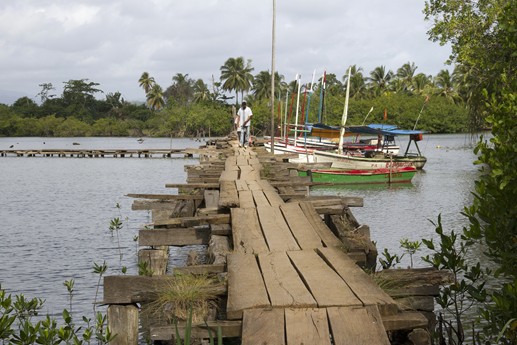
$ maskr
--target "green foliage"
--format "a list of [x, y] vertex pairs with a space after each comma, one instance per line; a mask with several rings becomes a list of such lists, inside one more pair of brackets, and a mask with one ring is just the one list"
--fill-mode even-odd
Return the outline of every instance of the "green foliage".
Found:
[[38, 298], [28, 299], [22, 294], [16, 295], [13, 298], [11, 294], [7, 294], [5, 290], [0, 287], [0, 341], [4, 344], [14, 344], [25, 345], [34, 344], [51, 345], [64, 343], [80, 345], [85, 344], [91, 344], [94, 335], [97, 344], [107, 344], [113, 340], [115, 336], [106, 325], [107, 321], [106, 316], [99, 313], [96, 314], [96, 320], [95, 325], [90, 325], [90, 320], [85, 317], [82, 319], [87, 323], [85, 328], [75, 327], [70, 312], [64, 308], [62, 315], [62, 324], [59, 326], [57, 320], [47, 315], [40, 321], [34, 323], [32, 320], [44, 306], [43, 300]]
[[389, 253], [388, 249], [384, 247], [384, 251], [380, 254], [384, 257], [383, 258], [379, 258], [379, 261], [383, 269], [388, 269], [393, 268], [398, 264], [400, 264], [400, 262], [404, 254], [401, 256], [396, 255], [398, 254], [393, 254]]
[[422, 258], [423, 260], [439, 270], [446, 270], [452, 272], [452, 283], [443, 286], [439, 296], [436, 298], [436, 302], [448, 313], [445, 321], [446, 332], [439, 332], [440, 343], [447, 344], [462, 344], [465, 340], [463, 316], [471, 308], [486, 300], [487, 294], [485, 288], [485, 282], [484, 275], [489, 273], [489, 271], [483, 272], [479, 263], [471, 264], [466, 258], [468, 251], [473, 243], [460, 240], [454, 231], [448, 234], [444, 232], [441, 222], [441, 215], [439, 214], [437, 223], [433, 223], [436, 233], [439, 237], [439, 241], [436, 245], [433, 240], [423, 239], [422, 242], [433, 253]]
[[409, 241], [409, 239], [405, 238], [400, 240], [400, 244], [401, 248], [403, 248], [406, 253], [410, 255], [410, 267], [413, 268], [413, 255], [419, 250], [422, 243], [419, 241]]

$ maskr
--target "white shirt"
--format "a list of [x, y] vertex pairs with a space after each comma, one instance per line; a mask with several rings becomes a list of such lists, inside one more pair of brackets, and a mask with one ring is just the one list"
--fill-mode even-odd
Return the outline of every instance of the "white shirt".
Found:
[[[251, 109], [252, 108], [247, 107], [244, 109], [241, 107], [240, 107], [237, 114], [239, 116], [240, 120], [239, 125], [242, 126], [247, 119], [253, 115]], [[251, 120], [246, 123], [246, 127], [249, 127], [251, 123]]]

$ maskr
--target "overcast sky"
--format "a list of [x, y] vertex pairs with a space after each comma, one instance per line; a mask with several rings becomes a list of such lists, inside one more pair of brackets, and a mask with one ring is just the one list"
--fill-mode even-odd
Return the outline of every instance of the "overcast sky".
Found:
[[[138, 84], [139, 76], [146, 70], [165, 90], [172, 82], [172, 76], [180, 72], [194, 79], [202, 78], [210, 87], [212, 78], [219, 79], [221, 67], [228, 58], [242, 56], [253, 61], [254, 73], [271, 69], [272, 0], [60, 0], [0, 0], [0, 102], [7, 103], [25, 95], [35, 99], [42, 83], [53, 83], [59, 96], [64, 82], [73, 79], [85, 79], [100, 84], [99, 88], [106, 93], [119, 91], [127, 101], [144, 100], [145, 96]], [[424, 0], [277, 0], [276, 35], [276, 70], [290, 82], [299, 72], [304, 82], [310, 82], [314, 69], [319, 77], [325, 69], [341, 78], [349, 65], [355, 64], [363, 68], [365, 76], [377, 66], [383, 65], [395, 72], [405, 62], [414, 62], [418, 67], [417, 72], [435, 75], [442, 69], [451, 49], [429, 41], [426, 33], [432, 23], [424, 21]]]

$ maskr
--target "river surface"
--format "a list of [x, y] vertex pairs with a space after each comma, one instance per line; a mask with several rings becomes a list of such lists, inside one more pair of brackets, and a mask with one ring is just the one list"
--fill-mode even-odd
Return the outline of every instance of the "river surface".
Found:
[[[129, 193], [176, 193], [175, 189], [165, 189], [165, 183], [181, 183], [186, 181], [185, 165], [198, 164], [198, 159], [168, 158], [88, 158], [0, 157], [0, 285], [10, 293], [23, 293], [27, 297], [39, 297], [46, 300], [43, 312], [56, 315], [69, 306], [68, 295], [63, 281], [74, 279], [73, 313], [90, 317], [99, 277], [92, 272], [94, 263], [101, 264], [105, 261], [109, 267], [107, 274], [122, 274], [119, 267], [126, 266], [129, 274], [137, 274], [135, 236], [142, 225], [151, 221], [148, 211], [131, 211], [132, 199], [124, 196]], [[370, 226], [372, 240], [376, 241], [379, 252], [386, 248], [392, 253], [403, 254], [399, 241], [404, 237], [414, 241], [434, 237], [434, 227], [429, 220], [436, 221], [440, 213], [445, 229], [460, 231], [467, 221], [460, 213], [471, 201], [474, 182], [478, 174], [478, 167], [473, 164], [472, 142], [469, 135], [427, 135], [418, 145], [428, 160], [424, 170], [417, 173], [410, 185], [397, 186], [321, 188], [312, 190], [312, 194], [359, 196], [364, 198], [364, 207], [351, 209], [359, 222]], [[121, 148], [197, 148], [201, 143], [188, 139], [175, 139], [159, 138], [147, 139], [141, 144], [134, 138], [0, 138], [0, 150], [13, 146], [20, 149], [41, 148]], [[120, 264], [117, 238], [108, 231], [110, 219], [120, 217], [125, 225], [119, 234], [123, 257]], [[190, 248], [173, 249], [174, 260], [183, 261]], [[426, 252], [422, 250], [415, 255], [415, 266], [425, 266], [419, 257]], [[409, 257], [405, 256], [400, 266], [409, 266]], [[97, 300], [103, 300], [101, 286]], [[81, 146], [73, 146], [72, 142], [78, 142]]]

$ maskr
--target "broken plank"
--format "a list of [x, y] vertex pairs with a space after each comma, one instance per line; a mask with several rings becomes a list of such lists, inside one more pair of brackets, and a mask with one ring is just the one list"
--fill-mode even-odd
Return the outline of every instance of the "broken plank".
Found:
[[290, 306], [305, 307], [317, 307], [316, 302], [299, 276], [296, 270], [293, 266], [285, 252], [271, 252], [267, 253], [259, 254], [258, 259], [268, 294], [270, 298], [272, 307], [286, 307]]
[[207, 224], [230, 224], [230, 214], [214, 214], [216, 215], [211, 215], [191, 217], [183, 217], [173, 218], [157, 221], [151, 224], [149, 224], [155, 227], [186, 227], [202, 225]]
[[228, 255], [227, 259], [228, 277], [228, 291], [227, 314], [227, 319], [240, 319], [244, 310], [250, 308], [269, 307], [270, 305], [263, 279], [256, 260], [255, 255], [234, 252]]

